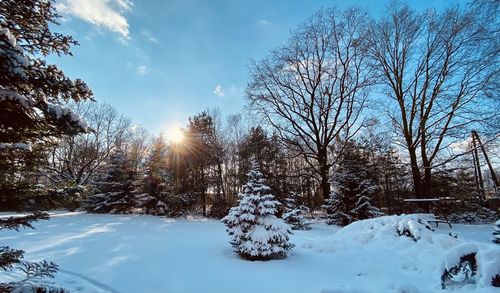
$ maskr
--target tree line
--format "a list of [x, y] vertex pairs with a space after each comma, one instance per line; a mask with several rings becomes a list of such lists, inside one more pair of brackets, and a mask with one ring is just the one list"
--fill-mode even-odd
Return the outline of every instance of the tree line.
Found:
[[[422, 198], [451, 195], [465, 198], [476, 192], [470, 155], [472, 148], [456, 148], [466, 141], [473, 128], [484, 135], [485, 145], [494, 151], [498, 146], [498, 3], [494, 1], [474, 1], [465, 6], [450, 6], [441, 10], [416, 11], [405, 3], [395, 1], [377, 18], [360, 7], [322, 9], [292, 32], [287, 43], [273, 50], [264, 58], [250, 63], [250, 78], [246, 92], [248, 112], [224, 117], [218, 109], [210, 109], [191, 116], [183, 127], [184, 141], [172, 143], [162, 134], [154, 136], [121, 114], [111, 105], [91, 101], [92, 93], [81, 80], [69, 80], [55, 65], [46, 65], [42, 59], [31, 62], [27, 76], [12, 74], [2, 76], [2, 91], [15, 90], [30, 100], [26, 108], [22, 98], [2, 92], [0, 183], [2, 209], [84, 208], [96, 212], [138, 212], [179, 215], [192, 211], [221, 218], [236, 201], [253, 159], [257, 162], [276, 198], [283, 203], [298, 193], [302, 204], [312, 211], [328, 208], [325, 204], [336, 202], [331, 194], [337, 194], [341, 184], [350, 186], [342, 197], [346, 215], [355, 208], [347, 203], [358, 195], [353, 190], [369, 189], [366, 199], [384, 213], [396, 213], [405, 211], [400, 199], [411, 197]], [[45, 30], [41, 24], [30, 24], [6, 3], [2, 9], [2, 24], [18, 42], [10, 50], [25, 58], [31, 54], [70, 54], [69, 46], [77, 43], [71, 36], [54, 35], [50, 42], [39, 30]], [[5, 55], [2, 64], [15, 66]], [[54, 16], [48, 22], [57, 22], [56, 12]]]

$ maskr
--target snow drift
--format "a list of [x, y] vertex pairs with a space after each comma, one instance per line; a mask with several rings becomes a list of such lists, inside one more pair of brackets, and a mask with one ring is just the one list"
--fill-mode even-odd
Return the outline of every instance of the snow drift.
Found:
[[[409, 269], [431, 277], [430, 281], [435, 289], [439, 287], [446, 288], [451, 287], [455, 289], [459, 288], [468, 292], [491, 292], [494, 278], [500, 276], [500, 247], [496, 245], [465, 240], [451, 234], [437, 233], [425, 219], [425, 215], [403, 215], [399, 216], [387, 216], [355, 222], [341, 229], [335, 234], [305, 245], [306, 248], [310, 248], [321, 253], [341, 253], [350, 254], [353, 250], [373, 255], [366, 261], [375, 263], [366, 263], [365, 266], [379, 266], [390, 274], [392, 272], [385, 267]], [[463, 264], [461, 256], [473, 254], [474, 268], [466, 268], [467, 263]], [[412, 282], [409, 284], [418, 284], [418, 282]]]

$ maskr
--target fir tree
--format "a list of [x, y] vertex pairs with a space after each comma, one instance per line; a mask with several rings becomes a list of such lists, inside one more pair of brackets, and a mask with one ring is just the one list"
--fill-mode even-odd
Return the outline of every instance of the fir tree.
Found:
[[222, 194], [219, 193], [214, 196], [210, 210], [209, 214], [207, 214], [211, 217], [216, 218], [221, 218], [228, 214], [229, 209], [226, 198], [224, 198]]
[[251, 171], [248, 174], [248, 181], [243, 187], [243, 193], [238, 194], [239, 199], [238, 206], [231, 208], [228, 215], [221, 220], [227, 227], [227, 231], [231, 238], [231, 243], [236, 253], [245, 259], [254, 260], [262, 260], [287, 257], [288, 252], [295, 246], [289, 242], [290, 228], [283, 220], [275, 216], [279, 203], [270, 192], [270, 188], [265, 183], [265, 179], [262, 173], [259, 171], [257, 163], [253, 162]]
[[371, 204], [371, 200], [379, 190], [375, 172], [373, 172], [373, 168], [363, 152], [362, 148], [354, 142], [350, 142], [347, 146], [340, 160], [339, 166], [336, 169], [331, 181], [332, 187], [332, 191], [324, 206], [327, 212], [327, 223], [345, 226], [354, 221], [375, 217], [381, 215], [380, 210]]
[[[7, 208], [7, 203], [12, 199], [16, 199], [33, 189], [33, 184], [27, 179], [39, 168], [46, 143], [52, 139], [66, 135], [74, 135], [87, 131], [87, 125], [80, 117], [65, 106], [66, 102], [86, 100], [92, 98], [92, 92], [83, 81], [70, 79], [54, 65], [48, 65], [43, 58], [49, 54], [70, 55], [70, 47], [78, 43], [71, 37], [51, 31], [59, 17], [55, 11], [54, 1], [48, 0], [1, 0], [0, 5], [0, 206]], [[0, 270], [5, 270], [21, 262], [26, 270], [36, 272], [35, 276], [50, 277], [57, 270], [57, 266], [48, 262], [34, 263], [22, 262], [23, 252], [0, 245]], [[48, 218], [48, 214], [38, 213], [24, 217], [0, 219], [0, 229], [17, 229], [22, 226], [32, 228], [31, 223], [38, 220]], [[34, 291], [48, 289], [40, 287], [35, 283], [16, 282], [7, 284], [0, 282], [0, 291]], [[64, 290], [50, 289], [54, 292]]]
[[285, 212], [284, 210], [283, 218], [287, 224], [289, 224], [293, 230], [307, 230], [311, 229], [311, 223], [305, 219], [304, 220], [303, 214], [309, 212], [309, 209], [305, 206], [299, 203], [298, 200], [300, 197], [297, 193], [291, 192], [289, 197], [285, 199]]
[[492, 242], [498, 244], [500, 244], [500, 219], [496, 221], [494, 226], [493, 237]]
[[38, 168], [43, 157], [44, 148], [51, 138], [77, 134], [87, 130], [87, 125], [79, 116], [66, 106], [66, 102], [91, 99], [92, 93], [83, 81], [70, 79], [54, 65], [49, 65], [41, 58], [52, 53], [60, 54], [70, 54], [70, 46], [76, 44], [72, 37], [52, 32], [49, 27], [57, 23], [58, 18], [52, 1], [38, 0], [17, 1], [13, 0], [0, 1], [0, 202], [6, 202], [10, 199], [25, 194], [31, 186], [26, 178]]
[[167, 159], [167, 148], [162, 135], [161, 135], [154, 140], [148, 157], [145, 164], [145, 174], [142, 183], [143, 193], [140, 193], [137, 198], [138, 207], [146, 213], [157, 215], [166, 215], [168, 211], [167, 203], [169, 196], [173, 193], [172, 183], [173, 179], [166, 165]]
[[89, 196], [85, 201], [85, 208], [88, 212], [97, 213], [128, 213], [135, 207], [133, 191], [134, 191], [133, 182], [131, 176], [131, 170], [125, 154], [121, 149], [117, 149], [114, 153], [111, 154], [103, 176], [101, 179], [95, 182], [96, 187], [98, 191], [97, 193]]

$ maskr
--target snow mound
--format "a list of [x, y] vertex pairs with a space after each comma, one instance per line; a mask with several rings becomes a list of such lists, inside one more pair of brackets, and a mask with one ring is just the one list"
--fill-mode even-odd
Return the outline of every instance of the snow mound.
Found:
[[417, 215], [401, 215], [399, 216], [384, 216], [377, 218], [357, 221], [341, 229], [335, 234], [326, 238], [315, 246], [317, 248], [322, 251], [329, 251], [329, 247], [333, 248], [336, 246], [356, 243], [357, 244], [366, 244], [371, 242], [376, 243], [395, 243], [398, 239], [402, 241], [404, 245], [408, 245], [408, 241], [421, 244], [424, 243], [431, 245], [438, 243], [443, 243], [447, 248], [457, 240], [449, 236], [435, 233], [428, 222], [423, 218]]
[[500, 248], [496, 245], [473, 242], [461, 244], [446, 251], [443, 257], [442, 266], [442, 286], [444, 288], [451, 284], [459, 284], [467, 282], [476, 284], [481, 287], [488, 287], [492, 286], [493, 280], [500, 277]]

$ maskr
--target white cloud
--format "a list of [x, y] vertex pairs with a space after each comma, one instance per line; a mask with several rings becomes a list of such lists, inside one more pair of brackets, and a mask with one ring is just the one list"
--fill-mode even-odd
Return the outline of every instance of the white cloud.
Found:
[[129, 25], [127, 20], [123, 14], [132, 9], [133, 4], [131, 0], [61, 0], [56, 4], [56, 8], [61, 14], [72, 15], [85, 21], [98, 26], [102, 26], [110, 30], [119, 34], [123, 38], [128, 38], [129, 32]]
[[147, 74], [148, 69], [147, 66], [143, 65], [137, 67], [137, 72], [139, 75], [143, 75]]
[[449, 147], [450, 147], [453, 153], [463, 153], [467, 151], [470, 147], [471, 141], [470, 137], [464, 140], [452, 143], [451, 143]]
[[264, 19], [260, 19], [258, 22], [259, 25], [264, 26], [270, 25], [272, 23], [269, 21]]
[[116, 41], [123, 45], [129, 45], [129, 43], [131, 38], [129, 37], [120, 37], [116, 38]]
[[147, 40], [151, 42], [156, 43], [158, 42], [156, 38], [152, 35], [152, 33], [145, 29], [143, 29], [141, 33]]
[[215, 87], [214, 92], [214, 94], [218, 96], [219, 97], [223, 97], [225, 94], [221, 84], [219, 84]]
[[242, 88], [235, 85], [231, 85], [228, 87], [224, 87], [220, 84], [217, 84], [215, 88], [213, 92], [213, 93], [219, 97], [228, 97], [228, 98], [241, 96], [243, 94], [243, 90]]
[[122, 11], [130, 11], [132, 10], [133, 2], [130, 0], [115, 0], [116, 4], [119, 6]]

